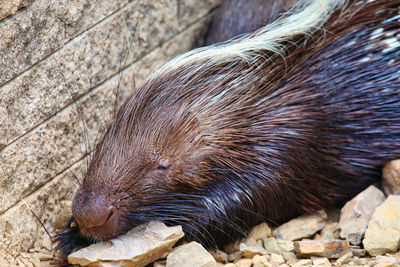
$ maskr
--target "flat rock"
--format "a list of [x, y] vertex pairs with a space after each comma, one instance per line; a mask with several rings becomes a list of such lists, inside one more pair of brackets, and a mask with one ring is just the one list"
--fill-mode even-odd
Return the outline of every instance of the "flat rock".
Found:
[[238, 267], [251, 267], [252, 265], [252, 259], [239, 259], [236, 263], [235, 261], [235, 266]]
[[166, 267], [216, 267], [217, 263], [211, 254], [207, 252], [207, 250], [200, 244], [196, 242], [190, 242], [192, 243], [185, 244], [175, 248], [167, 257], [167, 262]]
[[111, 266], [122, 266], [130, 264], [139, 267], [144, 266], [162, 257], [165, 252], [169, 251], [172, 247], [184, 234], [180, 226], [167, 227], [162, 222], [154, 221], [147, 224], [136, 227], [124, 235], [111, 239], [110, 241], [97, 243], [84, 248], [73, 253], [68, 256], [68, 262], [71, 264], [79, 264], [83, 266], [104, 266], [105, 264]]
[[290, 240], [292, 241], [310, 237], [323, 228], [326, 224], [326, 220], [327, 216], [324, 211], [320, 211], [319, 214], [304, 215], [294, 219], [278, 227], [275, 231], [275, 236], [279, 239]]
[[353, 255], [352, 252], [349, 252], [345, 254], [336, 260], [336, 264], [337, 263], [341, 265], [347, 264], [351, 259]]
[[385, 199], [384, 194], [378, 189], [372, 185], [360, 193], [350, 201], [346, 203], [342, 209], [339, 223], [339, 227], [341, 230], [340, 237], [349, 241], [353, 245], [359, 245], [361, 242], [368, 225], [369, 220], [371, 219], [372, 215], [378, 205], [379, 206]]
[[325, 227], [321, 230], [321, 235], [320, 233], [321, 238], [320, 239], [330, 240], [339, 239], [340, 233], [339, 225], [338, 222], [328, 222]]
[[304, 240], [300, 241], [294, 241], [294, 247], [296, 252], [298, 256], [302, 257], [306, 257], [317, 256], [331, 258], [339, 258], [350, 251], [350, 247], [348, 242], [343, 240]]
[[272, 232], [270, 228], [267, 223], [264, 222], [252, 228], [247, 238], [248, 242], [246, 243], [250, 244], [254, 244], [256, 240], [261, 240], [263, 239], [271, 236]]
[[394, 252], [398, 250], [400, 238], [400, 196], [394, 195], [389, 195], [383, 204], [377, 207], [368, 225], [363, 242], [364, 247], [371, 256], [375, 256], [384, 254], [388, 252]]
[[242, 252], [240, 251], [236, 251], [234, 252], [233, 252], [229, 254], [228, 255], [228, 261], [234, 262], [235, 261], [241, 258], [242, 256]]
[[326, 266], [331, 266], [331, 264], [328, 258], [324, 257], [313, 257], [311, 258], [313, 265], [328, 267]]
[[271, 253], [271, 257], [270, 260], [272, 263], [279, 264], [283, 264], [285, 261], [282, 255], [277, 254], [275, 253]]
[[271, 265], [269, 262], [269, 257], [266, 255], [263, 256], [257, 255], [253, 257], [252, 262], [252, 267], [265, 267]]
[[303, 259], [298, 261], [295, 263], [291, 265], [294, 267], [306, 266], [310, 266], [312, 265], [312, 261], [309, 259]]
[[275, 253], [283, 255], [286, 252], [292, 252], [294, 251], [294, 247], [293, 242], [288, 240], [277, 239], [270, 237], [272, 238], [265, 238], [263, 241], [265, 250], [270, 253]]
[[390, 195], [391, 194], [400, 195], [400, 159], [399, 159], [388, 162], [385, 166], [382, 171], [382, 185], [384, 190], [386, 194]]
[[216, 249], [208, 252], [214, 257], [214, 258], [217, 262], [226, 263], [228, 260], [228, 254], [226, 252]]
[[399, 262], [397, 258], [395, 257], [382, 256], [378, 256], [376, 260], [370, 265], [372, 266], [376, 266], [381, 263], [384, 262], [386, 262], [385, 265], [389, 263], [396, 264], [396, 265], [400, 263]]
[[261, 246], [253, 245], [248, 245], [245, 243], [241, 243], [239, 246], [239, 248], [245, 258], [252, 258], [256, 255], [263, 255], [267, 254], [266, 250]]
[[362, 257], [364, 257], [366, 255], [366, 251], [365, 249], [357, 248], [351, 248], [351, 253], [352, 251], [353, 256]]

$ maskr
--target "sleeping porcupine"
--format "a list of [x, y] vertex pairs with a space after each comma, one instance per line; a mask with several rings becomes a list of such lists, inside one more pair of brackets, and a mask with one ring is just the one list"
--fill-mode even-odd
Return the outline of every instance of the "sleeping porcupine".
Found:
[[[150, 220], [160, 220], [170, 225], [181, 224], [188, 239], [198, 240], [209, 247], [223, 245], [235, 239], [261, 221], [280, 223], [301, 213], [332, 207], [338, 207], [371, 184], [379, 181], [381, 168], [385, 162], [400, 157], [400, 2], [391, 0], [359, 1], [347, 0], [311, 0], [298, 2], [295, 7], [267, 25], [254, 30], [265, 19], [278, 17], [270, 1], [247, 1], [257, 6], [238, 8], [246, 1], [232, 0], [224, 4], [208, 35], [208, 42], [216, 42], [220, 38], [231, 38], [220, 31], [239, 33], [255, 30], [225, 42], [195, 49], [175, 58], [156, 71], [133, 92], [120, 109], [97, 147], [84, 180], [73, 201], [73, 220], [57, 237], [59, 251], [65, 255], [95, 240], [106, 240]], [[239, 15], [232, 16], [232, 10], [254, 19], [243, 26]], [[290, 1], [276, 1], [278, 8], [285, 9]]]

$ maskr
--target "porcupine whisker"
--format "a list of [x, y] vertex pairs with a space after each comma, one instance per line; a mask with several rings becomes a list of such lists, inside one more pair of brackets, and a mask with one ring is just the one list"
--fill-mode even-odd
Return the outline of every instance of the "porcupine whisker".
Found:
[[96, 134], [95, 141], [94, 143], [98, 143], [99, 140], [97, 139], [99, 134], [99, 133], [103, 134], [105, 133], [107, 128], [107, 124], [105, 115], [103, 106], [100, 103], [98, 99], [95, 99], [96, 105], [97, 108], [99, 109], [102, 116], [102, 121], [99, 123], [100, 127], [100, 131]]
[[[81, 107], [78, 105], [76, 99], [74, 99], [72, 92], [70, 88], [67, 84], [66, 79], [62, 71], [60, 71], [61, 76], [64, 82], [65, 87], [66, 87], [69, 92], [72, 102], [75, 106], [77, 112], [81, 121], [83, 130], [83, 134], [85, 150], [84, 153], [79, 145], [79, 147], [83, 156], [84, 158], [85, 156], [86, 168], [86, 172], [89, 168], [89, 160], [90, 160], [87, 156], [92, 150], [90, 144], [90, 140], [86, 124]], [[54, 61], [54, 65], [58, 66], [57, 62]]]
[[80, 187], [81, 185], [81, 183], [77, 175], [70, 169], [69, 170], [69, 171], [72, 176], [73, 180], [75, 180]]
[[[118, 106], [118, 99], [120, 88], [120, 84], [122, 80], [123, 73], [126, 67], [127, 60], [131, 51], [133, 43], [133, 39], [136, 33], [137, 28], [139, 19], [136, 21], [136, 25], [134, 26], [133, 31], [132, 39], [130, 40], [129, 36], [128, 38], [128, 33], [126, 20], [125, 13], [122, 13], [124, 25], [124, 29], [127, 37], [127, 41], [129, 44], [129, 48], [126, 53], [123, 65], [122, 64], [123, 58], [121, 55], [119, 66], [119, 72], [118, 83], [115, 95], [114, 106], [114, 108], [113, 113], [115, 118]], [[123, 51], [125, 47], [125, 42], [123, 42]]]

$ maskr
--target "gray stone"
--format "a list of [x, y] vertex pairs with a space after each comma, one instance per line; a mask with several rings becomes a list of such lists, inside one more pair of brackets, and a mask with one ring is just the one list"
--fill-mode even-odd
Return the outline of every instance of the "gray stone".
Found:
[[400, 238], [400, 196], [394, 195], [390, 195], [385, 201], [384, 203], [377, 207], [368, 225], [363, 242], [364, 247], [371, 256], [381, 255], [390, 252], [394, 252], [398, 250]]
[[336, 260], [336, 264], [337, 263], [341, 265], [347, 264], [351, 259], [353, 256], [352, 252], [349, 252], [345, 254]]
[[275, 236], [279, 239], [290, 240], [292, 241], [310, 237], [323, 228], [326, 224], [326, 219], [327, 215], [323, 210], [319, 214], [305, 215], [301, 216], [290, 221], [278, 227], [274, 232]]
[[308, 257], [315, 256], [326, 257], [330, 259], [333, 258], [339, 258], [350, 251], [349, 242], [342, 240], [302, 240], [300, 241], [294, 241], [294, 247], [296, 252], [298, 256], [303, 257]]
[[345, 204], [341, 211], [341, 215], [339, 223], [339, 226], [341, 230], [340, 235], [341, 238], [346, 239], [353, 245], [358, 245], [361, 243], [369, 221], [371, 217], [377, 206], [379, 206], [385, 199], [384, 194], [378, 189], [372, 185], [360, 193], [350, 201]]
[[365, 249], [357, 248], [351, 248], [351, 251], [354, 256], [360, 257], [364, 257], [366, 255], [366, 251]]
[[400, 195], [400, 159], [399, 159], [388, 162], [385, 166], [382, 171], [382, 185], [384, 190], [386, 194], [390, 195], [391, 194]]
[[193, 242], [177, 247], [169, 254], [167, 258], [167, 262], [166, 267], [173, 267], [177, 266], [182, 267], [215, 267], [216, 263], [215, 259], [205, 250], [203, 246], [196, 242]]
[[[146, 224], [136, 227], [125, 234], [104, 242], [99, 242], [86, 247], [72, 253], [67, 257], [70, 264], [77, 264], [85, 266], [93, 266], [111, 263], [114, 265], [120, 265], [131, 264], [132, 266], [143, 267], [161, 258], [167, 251], [171, 250], [172, 246], [184, 235], [181, 225], [169, 227], [165, 226], [162, 222], [156, 221], [152, 221]], [[197, 265], [201, 267], [206, 265]], [[168, 265], [168, 257], [167, 259], [167, 267]]]

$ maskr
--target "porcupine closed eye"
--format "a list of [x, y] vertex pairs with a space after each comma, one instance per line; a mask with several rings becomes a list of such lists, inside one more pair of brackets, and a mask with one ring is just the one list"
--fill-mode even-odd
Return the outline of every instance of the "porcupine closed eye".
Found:
[[119, 110], [97, 148], [81, 187], [74, 198], [72, 223], [58, 235], [58, 250], [64, 255], [95, 240], [107, 240], [149, 220], [161, 220], [168, 224], [181, 224], [188, 239], [198, 240], [208, 247], [223, 245], [235, 239], [259, 222], [279, 223], [304, 212], [313, 212], [322, 208], [339, 207], [354, 195], [380, 179], [380, 169], [385, 162], [400, 156], [400, 1], [387, 0], [363, 1], [325, 0], [310, 0], [297, 3], [296, 7], [278, 19], [250, 33], [226, 42], [193, 50], [173, 59], [155, 72], [135, 90]]

